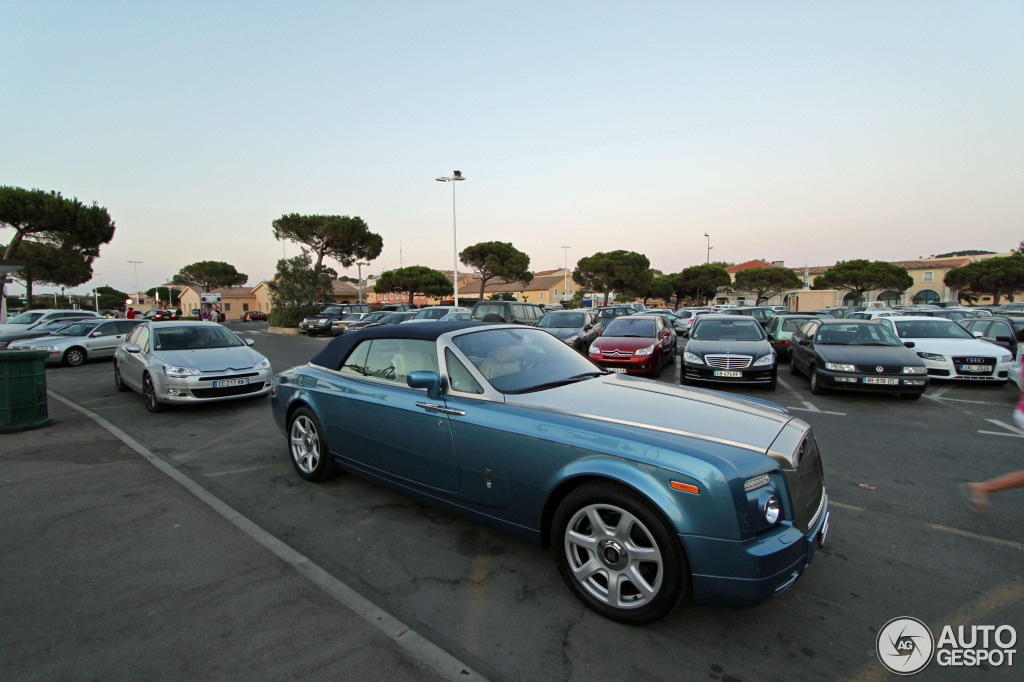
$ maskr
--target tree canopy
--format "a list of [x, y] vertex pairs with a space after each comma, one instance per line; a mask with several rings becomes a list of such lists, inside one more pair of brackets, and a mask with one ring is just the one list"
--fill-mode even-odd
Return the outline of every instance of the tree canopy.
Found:
[[949, 270], [944, 279], [944, 283], [952, 289], [957, 290], [959, 298], [971, 299], [973, 294], [987, 293], [992, 295], [993, 303], [997, 304], [1004, 295], [1013, 302], [1015, 293], [1024, 290], [1024, 255], [992, 258], [973, 262], [965, 266]]
[[480, 280], [480, 289], [479, 300], [484, 300], [485, 290], [488, 281], [497, 278], [506, 283], [515, 282], [529, 283], [534, 277], [529, 271], [530, 257], [507, 242], [492, 241], [479, 243], [465, 248], [459, 255], [460, 262], [473, 268], [475, 274]]
[[234, 266], [224, 262], [216, 261], [200, 261], [184, 267], [172, 278], [172, 283], [196, 287], [205, 292], [218, 288], [224, 287], [241, 286], [247, 284], [248, 278], [246, 274], [237, 272]]
[[370, 231], [366, 223], [359, 217], [332, 215], [302, 215], [291, 212], [272, 222], [274, 237], [279, 240], [287, 240], [307, 246], [316, 257], [314, 269], [318, 271], [322, 268], [324, 258], [329, 257], [339, 262], [344, 268], [348, 268], [360, 260], [370, 261], [378, 257], [382, 250], [383, 242], [381, 236]]
[[317, 302], [333, 300], [333, 289], [332, 280], [335, 273], [331, 268], [325, 268], [318, 272], [311, 267], [312, 259], [309, 253], [304, 252], [289, 259], [278, 259], [275, 278], [266, 284], [274, 301], [274, 307], [291, 307], [312, 305]]
[[417, 292], [430, 297], [441, 297], [453, 294], [454, 288], [452, 281], [444, 274], [429, 267], [416, 265], [383, 272], [374, 285], [374, 292], [379, 293], [408, 293], [408, 300], [411, 305]]
[[604, 294], [604, 305], [608, 305], [609, 295], [612, 291], [636, 297], [642, 296], [649, 288], [652, 277], [649, 259], [642, 254], [623, 250], [608, 252], [599, 252], [579, 260], [572, 276], [577, 283], [589, 290]]
[[862, 300], [866, 291], [874, 290], [891, 290], [902, 292], [913, 286], [913, 279], [905, 267], [882, 261], [869, 261], [864, 258], [847, 261], [841, 261], [817, 277], [811, 288], [816, 290], [825, 289], [847, 290], [853, 292], [857, 301]]
[[755, 306], [760, 305], [764, 301], [784, 292], [802, 287], [802, 279], [789, 269], [782, 267], [762, 267], [743, 270], [736, 273], [735, 282], [735, 288], [742, 291], [754, 293], [756, 297]]
[[706, 264], [689, 267], [677, 274], [672, 276], [675, 290], [680, 300], [689, 299], [695, 300], [698, 304], [702, 304], [715, 295], [719, 288], [727, 286], [732, 282], [722, 263], [706, 263]]

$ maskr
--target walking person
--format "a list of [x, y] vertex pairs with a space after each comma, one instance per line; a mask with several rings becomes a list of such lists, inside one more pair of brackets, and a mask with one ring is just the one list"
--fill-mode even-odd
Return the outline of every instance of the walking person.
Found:
[[209, 317], [209, 321], [213, 322], [215, 323], [219, 321], [219, 312], [216, 308], [210, 309]]
[[[1015, 488], [1024, 487], [1024, 470], [1004, 474], [996, 478], [981, 482], [973, 482], [962, 484], [961, 490], [970, 508], [977, 512], [988, 512], [991, 508], [989, 497], [992, 493], [999, 492]], [[1014, 412], [1013, 419], [1017, 428], [1024, 434], [1024, 392]], [[1021, 370], [1024, 372], [1024, 365]]]

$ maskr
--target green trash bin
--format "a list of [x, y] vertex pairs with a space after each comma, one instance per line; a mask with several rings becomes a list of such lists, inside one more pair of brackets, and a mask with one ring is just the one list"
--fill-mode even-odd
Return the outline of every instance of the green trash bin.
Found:
[[0, 351], [0, 433], [23, 431], [42, 427], [50, 424], [54, 421], [48, 415], [45, 361], [49, 353], [41, 350]]

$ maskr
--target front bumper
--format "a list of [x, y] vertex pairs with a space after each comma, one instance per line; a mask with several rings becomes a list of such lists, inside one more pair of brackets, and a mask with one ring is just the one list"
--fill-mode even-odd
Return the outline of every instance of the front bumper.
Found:
[[926, 389], [929, 382], [928, 375], [920, 374], [910, 375], [886, 373], [880, 374], [871, 374], [863, 372], [835, 372], [823, 369], [818, 369], [818, 380], [821, 386], [828, 389], [896, 393], [923, 393]]
[[942, 361], [923, 359], [929, 376], [935, 379], [946, 379], [970, 381], [1004, 382], [1009, 379], [1009, 373], [1006, 363], [1000, 362], [994, 363], [984, 371], [964, 371], [965, 364], [959, 359], [955, 358]]
[[[237, 376], [226, 374], [215, 377], [199, 377], [179, 378], [162, 376], [154, 381], [159, 402], [172, 403], [196, 403], [215, 402], [270, 394], [273, 373], [271, 369], [255, 372], [245, 372]], [[221, 382], [241, 380], [247, 382], [239, 385], [221, 386]]]
[[791, 523], [782, 523], [774, 529], [749, 540], [733, 541], [686, 535], [680, 536], [690, 563], [694, 598], [697, 603], [718, 607], [745, 608], [757, 605], [779, 594], [796, 582], [816, 555], [828, 532], [829, 514], [829, 501], [826, 493], [823, 497], [821, 508], [807, 532], [803, 533]]
[[659, 367], [661, 360], [660, 353], [656, 352], [650, 355], [642, 356], [628, 356], [606, 357], [602, 355], [592, 353], [588, 355], [589, 359], [600, 366], [613, 372], [638, 375], [649, 374]]
[[[744, 384], [769, 384], [774, 380], [777, 374], [777, 364], [769, 367], [748, 367], [740, 369], [725, 370], [704, 365], [697, 365], [684, 361], [680, 376], [690, 381], [699, 381], [721, 383]], [[740, 376], [731, 376], [720, 373], [731, 372]]]

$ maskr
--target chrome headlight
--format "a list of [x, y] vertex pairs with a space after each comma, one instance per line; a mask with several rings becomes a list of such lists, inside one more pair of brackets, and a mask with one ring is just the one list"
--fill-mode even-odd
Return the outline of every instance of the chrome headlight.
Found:
[[563, 340], [566, 344], [571, 345], [576, 342], [579, 338], [579, 336], [577, 335], [573, 335]]
[[59, 351], [59, 347], [52, 345], [45, 346], [40, 346], [36, 347], [36, 350], [42, 350], [50, 352], [55, 352]]
[[688, 352], [684, 352], [683, 357], [685, 362], [690, 362], [696, 364], [704, 364], [700, 357], [692, 353]]
[[271, 364], [269, 360], [265, 358], [263, 358], [254, 363], [254, 369], [267, 370], [271, 369]]
[[652, 354], [657, 344], [653, 344], [646, 348], [642, 348], [635, 351], [634, 354], [636, 356], [646, 356]]
[[1000, 361], [1005, 363], [1009, 363], [1012, 359], [1012, 354], [1010, 354], [1006, 355], [1000, 356]]
[[200, 368], [165, 365], [164, 364], [163, 369], [165, 375], [171, 377], [183, 378], [193, 376], [199, 376], [201, 372]]
[[918, 352], [917, 355], [923, 359], [933, 361], [943, 362], [946, 360], [945, 356], [939, 354], [924, 352]]
[[599, 355], [600, 353], [601, 352], [596, 343], [595, 343], [590, 346], [588, 353], [592, 354]]
[[927, 374], [927, 369], [922, 366], [906, 366], [902, 369], [904, 374]]
[[752, 366], [756, 367], [767, 366], [774, 364], [775, 357], [772, 353], [767, 355], [763, 356], [752, 363]]
[[856, 368], [854, 364], [836, 363], [831, 363], [827, 362], [823, 364], [827, 370], [836, 371], [851, 372], [855, 372]]
[[773, 525], [778, 521], [781, 513], [781, 506], [779, 500], [775, 495], [771, 495], [766, 501], [763, 508], [763, 512], [765, 520], [768, 524]]

